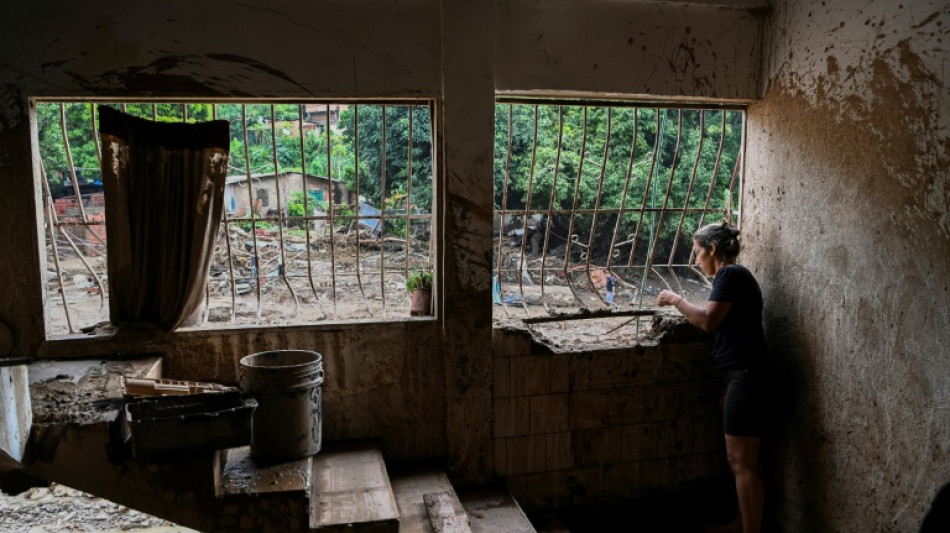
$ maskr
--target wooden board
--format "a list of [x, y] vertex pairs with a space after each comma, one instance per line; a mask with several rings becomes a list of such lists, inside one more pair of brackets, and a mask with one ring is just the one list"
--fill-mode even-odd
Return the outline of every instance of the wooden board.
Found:
[[311, 531], [330, 533], [338, 531], [357, 532], [398, 532], [399, 514], [382, 454], [373, 441], [342, 441], [331, 443], [326, 443], [322, 451], [313, 458], [313, 487], [311, 497]]

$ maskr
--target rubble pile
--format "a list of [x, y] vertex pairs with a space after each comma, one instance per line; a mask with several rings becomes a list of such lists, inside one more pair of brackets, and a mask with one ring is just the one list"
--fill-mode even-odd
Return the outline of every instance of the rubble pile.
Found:
[[159, 518], [136, 511], [112, 502], [94, 497], [86, 493], [55, 483], [48, 487], [34, 487], [19, 495], [13, 496], [0, 492], [0, 531], [39, 533], [125, 531], [157, 533], [193, 533], [193, 531]]
[[[216, 245], [210, 270], [206, 315], [208, 325], [230, 323], [234, 314], [235, 323], [275, 325], [316, 322], [334, 318], [334, 310], [338, 319], [382, 318], [384, 297], [387, 317], [398, 316], [403, 309], [408, 316], [409, 300], [405, 285], [405, 273], [430, 266], [428, 232], [419, 231], [408, 239], [394, 235], [382, 236], [356, 231], [318, 235], [311, 231], [309, 244], [302, 230], [285, 229], [282, 234], [275, 229], [244, 230], [237, 224], [231, 224], [227, 242], [221, 233]], [[104, 304], [102, 289], [108, 287], [107, 266], [103, 256], [78, 255], [73, 247], [61, 245], [59, 263], [54, 261], [51, 247], [47, 245], [49, 301], [54, 331], [67, 332], [60, 291], [66, 295], [73, 324], [80, 328], [108, 320], [108, 306]], [[381, 279], [382, 270], [386, 270], [385, 283]], [[258, 291], [261, 296], [258, 319]]]

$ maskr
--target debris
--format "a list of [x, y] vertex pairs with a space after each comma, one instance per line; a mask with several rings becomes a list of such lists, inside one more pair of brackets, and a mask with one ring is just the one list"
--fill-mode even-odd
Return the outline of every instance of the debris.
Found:
[[128, 398], [164, 396], [171, 395], [182, 395], [232, 391], [238, 391], [238, 388], [212, 383], [156, 378], [131, 378], [123, 376], [123, 393]]
[[[32, 533], [48, 533], [102, 531], [134, 531], [158, 533], [195, 533], [191, 530], [167, 521], [93, 496], [60, 484], [53, 483], [49, 488], [32, 488], [18, 495], [8, 495], [0, 492], [0, 531], [28, 531]], [[33, 497], [40, 492], [42, 497]]]

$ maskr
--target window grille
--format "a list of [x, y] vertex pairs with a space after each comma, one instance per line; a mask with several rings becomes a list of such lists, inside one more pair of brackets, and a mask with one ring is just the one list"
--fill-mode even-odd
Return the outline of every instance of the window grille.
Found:
[[726, 219], [739, 223], [744, 112], [740, 109], [641, 106], [622, 103], [543, 102], [501, 98], [496, 105], [493, 297], [496, 320], [518, 319], [532, 325], [581, 318], [610, 317], [605, 334], [634, 325], [637, 337], [656, 311], [656, 294], [665, 287], [700, 302], [708, 296], [710, 281], [693, 263], [691, 234], [704, 224]]
[[[230, 120], [231, 149], [222, 220], [210, 273], [201, 328], [237, 325], [289, 325], [352, 319], [390, 319], [410, 316], [406, 279], [416, 270], [433, 270], [434, 126], [433, 103], [428, 100], [384, 102], [218, 103], [127, 103], [109, 104], [130, 114], [157, 121]], [[49, 336], [92, 331], [97, 324], [108, 321], [107, 229], [99, 164], [96, 103], [37, 101], [36, 109], [47, 261], [46, 283]]]

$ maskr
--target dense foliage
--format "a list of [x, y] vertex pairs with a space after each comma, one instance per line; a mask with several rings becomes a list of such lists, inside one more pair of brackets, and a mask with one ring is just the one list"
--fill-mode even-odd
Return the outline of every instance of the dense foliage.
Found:
[[[638, 256], [652, 246], [659, 252], [669, 252], [677, 233], [690, 234], [702, 222], [719, 221], [731, 200], [736, 210], [738, 198], [729, 194], [729, 185], [741, 149], [742, 119], [741, 111], [649, 108], [498, 104], [495, 117], [495, 209], [515, 214], [553, 211], [551, 246], [563, 243], [568, 234], [578, 235], [582, 243], [590, 242], [592, 251], [603, 260], [612, 243], [630, 241], [637, 235]], [[557, 210], [576, 210], [615, 209], [613, 213], [558, 215]], [[716, 214], [683, 211], [684, 206], [690, 209], [708, 208]], [[661, 208], [681, 210], [659, 214]]]
[[[577, 106], [497, 104], [495, 116], [495, 209], [517, 212], [579, 211], [577, 215], [557, 214], [551, 218], [553, 246], [575, 234], [602, 255], [609, 252], [610, 245], [636, 239], [638, 250], [671, 248], [676, 234], [690, 234], [701, 222], [718, 220], [725, 210], [738, 208], [738, 197], [728, 188], [741, 150], [743, 114], [739, 111], [606, 106]], [[340, 180], [376, 208], [432, 210], [433, 118], [427, 106], [361, 104], [339, 106], [339, 123], [328, 129], [307, 121], [304, 104], [112, 104], [134, 115], [161, 121], [203, 121], [223, 118], [231, 123], [231, 175], [272, 173], [278, 171], [301, 171]], [[98, 179], [99, 165], [93, 117], [94, 103], [38, 103], [37, 108], [38, 139], [43, 166], [54, 188], [70, 183], [64, 129], [72, 161], [81, 182]], [[303, 197], [287, 198], [294, 215], [303, 210]], [[684, 207], [699, 210], [705, 208], [717, 214], [681, 211]], [[660, 214], [661, 207], [681, 209]], [[592, 214], [595, 208], [614, 212]]]
[[[314, 127], [305, 117], [305, 106], [295, 104], [185, 104], [159, 103], [112, 105], [136, 116], [165, 122], [228, 120], [231, 126], [229, 175], [265, 174], [277, 171], [306, 171], [308, 175], [327, 176], [344, 182], [349, 190], [356, 191], [370, 203], [379, 207], [384, 183], [387, 208], [411, 194], [411, 204], [424, 212], [430, 212], [432, 201], [432, 141], [429, 107], [412, 106], [412, 184], [408, 179], [409, 140], [409, 106], [358, 105], [342, 106], [339, 123], [330, 128]], [[81, 184], [100, 177], [93, 117], [94, 103], [40, 103], [37, 107], [38, 138], [43, 165], [54, 188], [69, 182], [69, 166], [63, 132], [64, 124], [73, 165]], [[383, 152], [384, 108], [386, 145]], [[381, 162], [386, 159], [385, 175]]]

